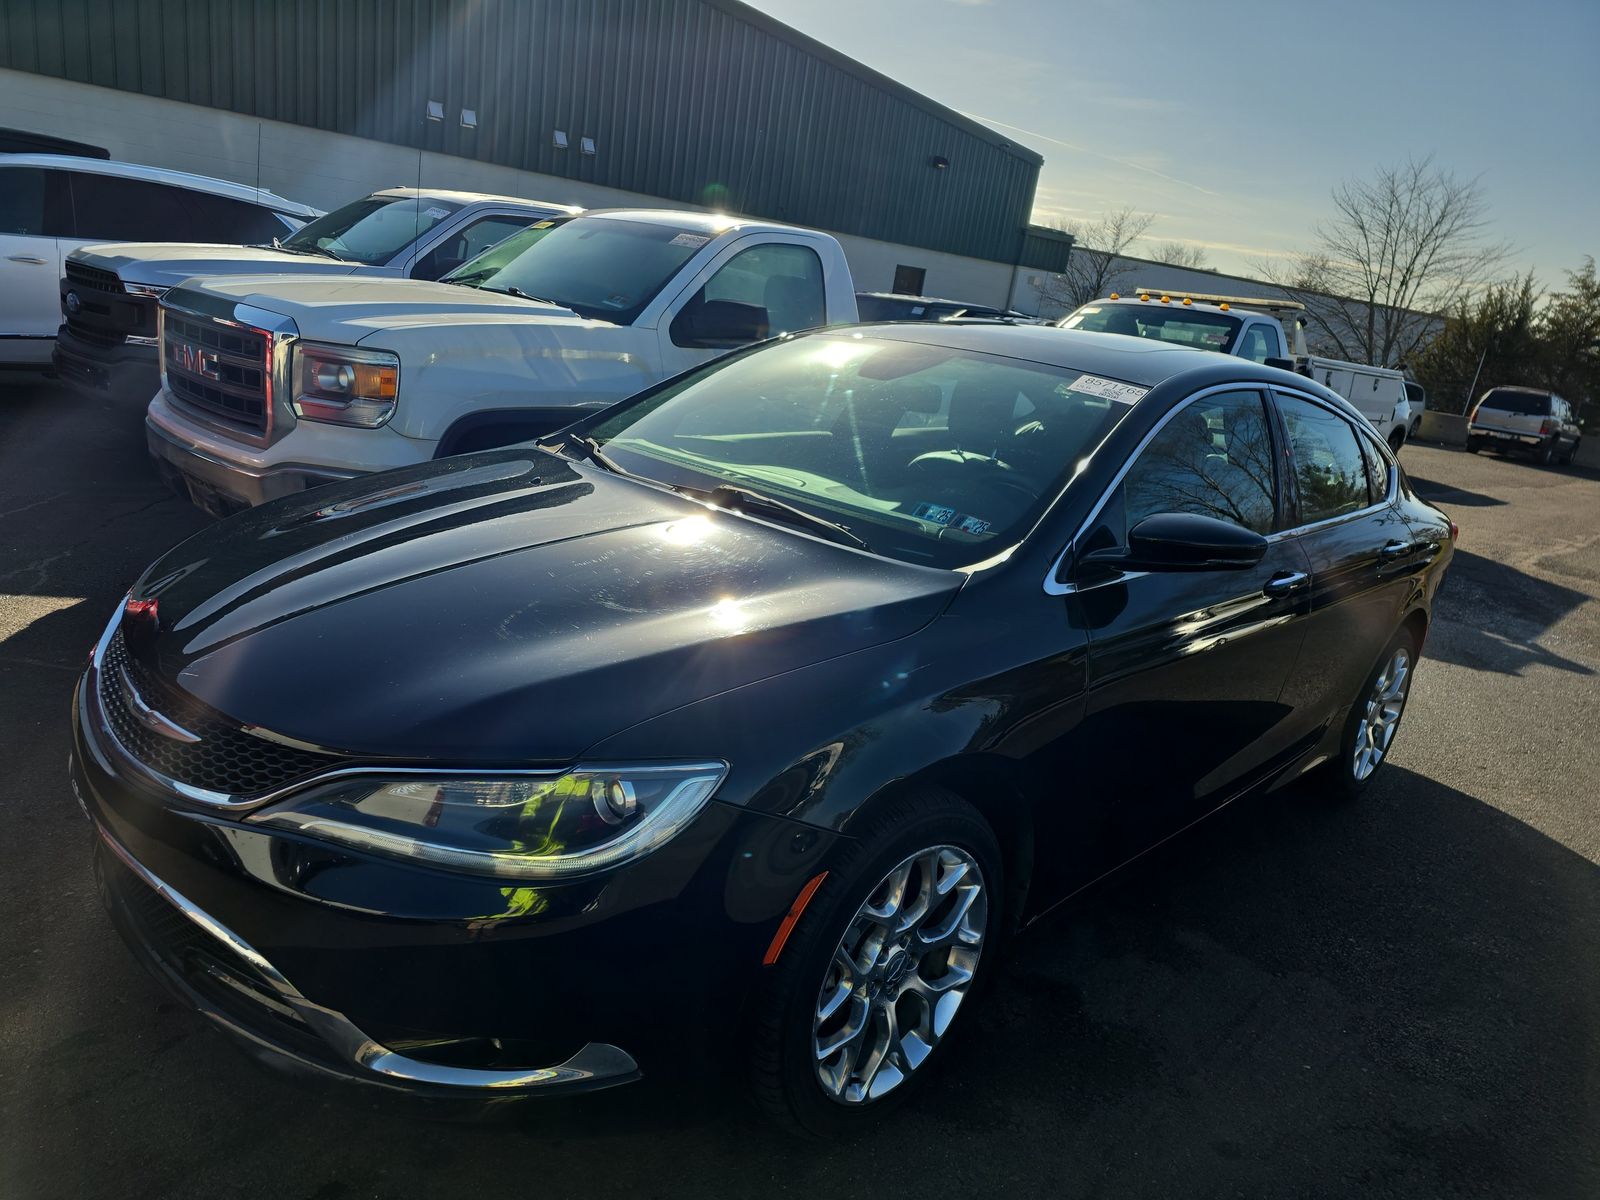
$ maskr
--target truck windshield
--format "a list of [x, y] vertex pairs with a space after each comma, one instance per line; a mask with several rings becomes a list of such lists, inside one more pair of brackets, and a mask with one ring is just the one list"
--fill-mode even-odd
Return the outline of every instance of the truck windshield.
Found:
[[606, 218], [578, 218], [546, 227], [544, 222], [517, 233], [448, 276], [446, 281], [547, 300], [586, 317], [623, 325], [630, 324], [689, 259], [712, 238], [689, 227]]
[[305, 225], [279, 244], [286, 250], [324, 254], [349, 262], [373, 265], [385, 264], [440, 222], [459, 210], [460, 205], [440, 199], [374, 195], [352, 202]]
[[1231, 353], [1242, 321], [1228, 314], [1144, 302], [1137, 304], [1091, 304], [1082, 306], [1061, 322], [1062, 327], [1092, 332], [1114, 333], [1153, 339], [1187, 347]]
[[792, 336], [726, 357], [665, 387], [574, 427], [620, 469], [696, 495], [723, 486], [757, 493], [841, 527], [873, 552], [914, 563], [953, 568], [980, 562], [1019, 540], [1145, 389], [1065, 367], [865, 333]]

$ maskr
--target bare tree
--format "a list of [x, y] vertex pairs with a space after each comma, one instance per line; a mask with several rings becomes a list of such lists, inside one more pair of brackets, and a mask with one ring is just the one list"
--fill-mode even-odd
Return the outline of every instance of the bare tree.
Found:
[[1123, 259], [1130, 245], [1144, 235], [1155, 220], [1154, 214], [1144, 213], [1126, 207], [1108, 213], [1091, 222], [1065, 223], [1056, 226], [1076, 238], [1064, 273], [1046, 276], [1040, 290], [1043, 301], [1070, 311], [1111, 291], [1117, 281], [1133, 270]]
[[1150, 258], [1155, 262], [1188, 269], [1204, 269], [1209, 266], [1208, 255], [1205, 246], [1169, 241], [1156, 245], [1150, 253]]
[[1332, 193], [1335, 215], [1317, 227], [1317, 246], [1282, 263], [1256, 264], [1275, 283], [1306, 304], [1312, 331], [1344, 357], [1382, 366], [1404, 364], [1439, 327], [1438, 315], [1455, 309], [1462, 300], [1497, 277], [1510, 252], [1509, 244], [1488, 238], [1488, 205], [1476, 180], [1463, 180], [1434, 165], [1431, 156], [1378, 170], [1371, 179], [1343, 181]]

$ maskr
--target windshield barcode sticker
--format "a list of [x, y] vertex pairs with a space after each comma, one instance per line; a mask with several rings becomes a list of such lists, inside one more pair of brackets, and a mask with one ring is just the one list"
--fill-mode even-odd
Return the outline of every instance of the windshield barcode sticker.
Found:
[[450, 210], [440, 207], [431, 207], [426, 210], [424, 215], [434, 220], [441, 220], [449, 215]]
[[685, 232], [677, 235], [671, 239], [671, 245], [693, 248], [699, 248], [711, 240], [709, 236]]
[[1133, 404], [1150, 389], [1092, 375], [1082, 375], [1070, 386], [1072, 391], [1105, 399], [1124, 404]]

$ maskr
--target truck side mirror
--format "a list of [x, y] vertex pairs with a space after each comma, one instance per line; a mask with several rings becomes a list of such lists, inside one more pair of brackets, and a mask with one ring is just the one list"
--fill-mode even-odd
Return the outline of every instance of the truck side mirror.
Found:
[[670, 325], [670, 335], [675, 345], [698, 348], [731, 348], [763, 340], [768, 336], [770, 318], [764, 306], [724, 300], [705, 300], [698, 295], [681, 310]]

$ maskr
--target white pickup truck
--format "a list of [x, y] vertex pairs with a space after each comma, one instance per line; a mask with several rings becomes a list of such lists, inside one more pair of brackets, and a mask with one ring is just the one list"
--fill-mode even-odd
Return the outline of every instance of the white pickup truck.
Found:
[[541, 435], [727, 351], [784, 332], [857, 320], [854, 287], [843, 249], [831, 235], [805, 229], [707, 213], [617, 210], [534, 224], [437, 282], [377, 278], [253, 276], [191, 280], [167, 293], [161, 307], [163, 384], [146, 413], [147, 446], [163, 476], [210, 512], [223, 513], [326, 482]]
[[321, 216], [271, 244], [123, 242], [82, 246], [67, 257], [60, 286], [62, 315], [54, 358], [55, 370], [76, 392], [94, 394], [111, 392], [146, 403], [158, 388], [160, 364], [156, 344], [156, 305], [169, 288], [192, 277], [252, 274], [372, 275], [435, 280], [535, 221], [582, 212], [579, 208], [506, 196], [445, 190], [396, 187], [376, 192]]
[[[1292, 301], [1141, 289], [1125, 296], [1117, 294], [1085, 304], [1058, 322], [1064, 328], [1138, 336], [1233, 355], [1294, 371], [1325, 386], [1351, 402], [1398, 454], [1412, 427], [1412, 414], [1404, 376], [1399, 371], [1307, 355], [1302, 328], [1304, 305]], [[1289, 321], [1292, 335], [1284, 327]]]

